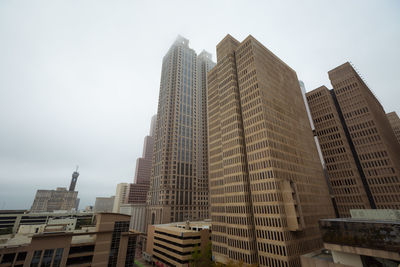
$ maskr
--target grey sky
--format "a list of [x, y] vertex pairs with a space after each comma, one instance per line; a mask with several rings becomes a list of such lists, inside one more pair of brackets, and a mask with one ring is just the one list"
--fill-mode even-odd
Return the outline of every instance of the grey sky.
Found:
[[96, 196], [109, 196], [114, 194], [117, 182], [133, 182], [135, 159], [141, 155], [144, 136], [148, 134], [151, 116], [157, 111], [158, 93], [162, 58], [178, 33], [190, 40], [190, 46], [198, 52], [205, 48], [215, 57], [215, 46], [228, 32], [240, 41], [251, 34], [295, 70], [309, 91], [321, 85], [330, 86], [327, 71], [347, 61], [351, 61], [364, 77], [387, 111], [400, 111], [398, 100], [400, 96], [400, 1], [284, 1], [144, 1], [4, 1], [0, 3], [0, 209], [29, 208], [37, 189], [53, 189], [59, 186], [68, 186], [76, 164], [80, 165], [80, 176], [77, 183], [82, 208], [94, 202]]

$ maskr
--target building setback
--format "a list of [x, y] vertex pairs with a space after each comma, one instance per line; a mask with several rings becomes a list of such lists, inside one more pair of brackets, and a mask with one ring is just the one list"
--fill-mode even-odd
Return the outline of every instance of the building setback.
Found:
[[187, 219], [194, 220], [208, 218], [208, 180], [203, 170], [207, 168], [205, 151], [204, 136], [206, 132], [203, 127], [206, 127], [204, 114], [205, 80], [205, 74], [213, 65], [210, 55], [205, 52], [198, 56], [194, 50], [188, 47], [189, 40], [179, 36], [163, 58], [155, 135], [153, 163], [147, 202], [147, 218], [148, 224], [155, 224], [182, 221]]
[[136, 162], [136, 168], [134, 180], [134, 183], [129, 185], [129, 192], [126, 199], [125, 203], [130, 204], [146, 204], [147, 194], [149, 188], [151, 171], [153, 154], [154, 144], [154, 132], [156, 120], [156, 115], [154, 115], [151, 120], [150, 135], [145, 137], [144, 141], [142, 157], [138, 158]]
[[350, 209], [357, 208], [400, 209], [400, 145], [396, 138], [383, 108], [377, 99], [351, 65], [347, 62], [328, 72], [333, 87], [332, 91], [323, 86], [306, 94], [309, 103], [318, 137], [321, 142], [321, 147], [328, 169], [327, 169], [331, 184], [335, 194], [339, 211], [341, 217], [349, 217]]
[[397, 139], [400, 144], [400, 119], [397, 114], [396, 112], [391, 112], [386, 114], [389, 121]]
[[226, 262], [230, 259], [263, 266], [300, 266], [299, 255], [312, 251], [323, 246], [318, 226], [318, 219], [334, 217], [334, 213], [323, 171], [314, 140], [296, 73], [282, 61], [251, 36], [240, 43], [228, 34], [217, 46], [217, 65], [208, 74], [208, 115], [209, 171], [212, 228], [212, 252], [217, 262]]

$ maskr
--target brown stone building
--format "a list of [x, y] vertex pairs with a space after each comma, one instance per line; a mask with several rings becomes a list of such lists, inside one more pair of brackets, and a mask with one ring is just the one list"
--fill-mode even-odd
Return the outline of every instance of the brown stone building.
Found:
[[307, 93], [307, 98], [326, 165], [331, 184], [336, 198], [340, 216], [345, 217], [349, 216], [350, 209], [359, 208], [400, 209], [400, 145], [396, 138], [392, 128], [382, 106], [361, 78], [348, 62], [328, 72], [334, 89], [330, 90], [323, 86]]
[[129, 224], [130, 216], [112, 213], [100, 213], [96, 215], [96, 223], [95, 227], [86, 227], [85, 229], [70, 231], [64, 231], [60, 229], [55, 230], [54, 225], [51, 229], [45, 230], [41, 233], [28, 235], [3, 236], [0, 236], [0, 266], [4, 267], [19, 266], [23, 267], [34, 266], [50, 266], [54, 267], [63, 266], [134, 266], [134, 258], [137, 234], [133, 232], [129, 231]]
[[396, 112], [391, 112], [386, 114], [390, 124], [391, 124], [392, 128], [399, 143], [400, 143], [400, 119], [397, 114]]
[[226, 262], [230, 259], [263, 266], [300, 266], [299, 256], [322, 246], [322, 242], [318, 227], [318, 219], [333, 217], [334, 212], [313, 136], [296, 72], [287, 65], [251, 36], [240, 42], [228, 35], [217, 46], [217, 65], [208, 74], [208, 111], [209, 175], [212, 228], [213, 255], [218, 262]]
[[206, 144], [203, 137], [206, 132], [203, 127], [206, 127], [205, 109], [206, 85], [206, 73], [214, 64], [211, 59], [211, 55], [205, 52], [197, 56], [196, 52], [189, 47], [189, 40], [179, 36], [163, 58], [154, 146], [154, 151], [150, 184], [147, 201], [147, 218], [148, 224], [156, 224], [183, 221], [187, 219], [194, 220], [209, 218], [208, 207], [208, 187], [207, 164]]
[[142, 157], [138, 158], [136, 162], [136, 168], [135, 172], [134, 183], [129, 185], [129, 192], [126, 199], [125, 203], [130, 204], [145, 204], [147, 199], [147, 193], [149, 189], [150, 183], [150, 178], [152, 166], [152, 162], [154, 145], [154, 131], [156, 118], [156, 114], [152, 117], [152, 121], [150, 129], [150, 135], [145, 137], [144, 141]]

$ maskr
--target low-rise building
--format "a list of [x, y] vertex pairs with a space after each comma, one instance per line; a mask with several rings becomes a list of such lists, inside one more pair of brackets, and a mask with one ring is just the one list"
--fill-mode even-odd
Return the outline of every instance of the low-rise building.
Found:
[[353, 266], [357, 267], [380, 266], [400, 266], [400, 210], [351, 210], [351, 218], [324, 219], [320, 220], [320, 228], [323, 236], [324, 248], [322, 251], [317, 251], [301, 256], [302, 267], [332, 267]]
[[80, 202], [77, 202], [77, 198], [78, 192], [76, 191], [68, 191], [67, 188], [59, 187], [55, 190], [37, 190], [31, 209], [31, 212], [51, 212], [57, 210], [76, 210], [77, 206]]
[[60, 219], [77, 218], [77, 225], [82, 225], [87, 224], [93, 222], [94, 218], [94, 213], [85, 212], [67, 211], [44, 212], [30, 213], [26, 210], [0, 210], [0, 235], [5, 234], [16, 234], [21, 225], [33, 225], [46, 224], [52, 219]]
[[163, 264], [165, 266], [175, 266], [179, 267], [188, 265], [192, 257], [192, 252], [197, 248], [201, 250], [205, 248], [210, 241], [211, 233], [211, 221], [201, 221], [199, 222], [182, 222], [148, 226], [146, 250], [143, 255], [146, 260], [156, 264], [157, 265]]
[[[122, 214], [108, 213], [100, 213], [96, 215], [96, 225], [82, 228], [78, 230], [70, 230], [60, 224], [46, 225], [38, 231], [33, 228], [29, 231], [22, 232], [15, 235], [4, 235], [0, 237], [0, 266], [4, 267], [19, 266], [54, 266], [52, 267], [65, 266], [134, 266], [134, 261], [137, 233], [129, 230], [129, 225], [130, 217]], [[69, 223], [66, 219], [64, 223]]]

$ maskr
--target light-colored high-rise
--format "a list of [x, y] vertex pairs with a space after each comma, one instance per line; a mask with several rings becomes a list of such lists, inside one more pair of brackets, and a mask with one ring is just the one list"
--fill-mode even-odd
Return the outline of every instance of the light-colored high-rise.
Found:
[[124, 204], [128, 195], [129, 191], [129, 184], [127, 183], [119, 183], [117, 186], [114, 200], [113, 209], [112, 211], [115, 213], [119, 213], [121, 204]]
[[354, 69], [350, 63], [347, 62], [328, 72], [333, 89], [329, 90], [323, 86], [307, 93], [307, 97], [316, 129], [316, 133], [319, 138], [330, 181], [336, 198], [340, 217], [350, 217], [350, 209], [366, 209], [370, 208], [387, 209], [400, 209], [400, 145], [396, 138], [395, 134], [382, 106], [362, 79]]
[[210, 55], [205, 52], [198, 56], [194, 50], [189, 47], [189, 40], [179, 36], [163, 58], [157, 118], [151, 179], [147, 202], [147, 219], [149, 224], [189, 220], [198, 220], [208, 217], [208, 180], [203, 171], [207, 169], [204, 140], [206, 123], [205, 112], [205, 103], [206, 73], [213, 65]]
[[296, 73], [282, 61], [251, 36], [240, 43], [228, 34], [217, 46], [217, 65], [208, 73], [208, 114], [209, 172], [212, 230], [212, 251], [216, 261], [241, 260], [248, 264], [257, 264], [261, 266], [300, 266], [299, 256], [322, 246], [318, 225], [318, 219], [333, 217], [334, 213], [306, 110]]

